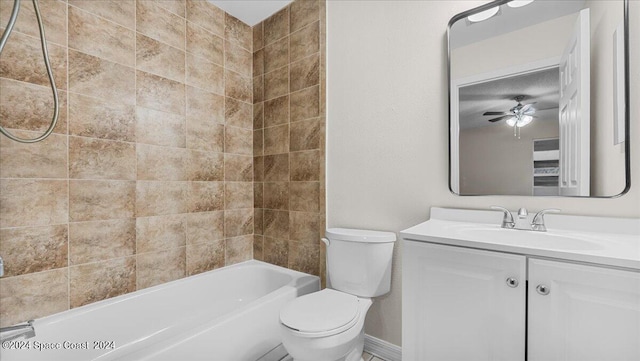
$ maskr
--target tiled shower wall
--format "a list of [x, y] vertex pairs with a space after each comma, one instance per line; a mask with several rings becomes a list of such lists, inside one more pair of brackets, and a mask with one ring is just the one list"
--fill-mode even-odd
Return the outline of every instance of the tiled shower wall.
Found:
[[[0, 324], [4, 326], [53, 313], [252, 258], [254, 203], [253, 196], [252, 29], [204, 0], [145, 1], [41, 0], [51, 59], [61, 102], [60, 119], [54, 134], [41, 144], [21, 145], [0, 136], [0, 252], [5, 262], [6, 276], [0, 280]], [[4, 126], [23, 137], [34, 137], [47, 127], [52, 111], [52, 99], [41, 56], [36, 21], [31, 2], [23, 0], [19, 20], [0, 59], [0, 118]], [[0, 0], [0, 24], [6, 24], [13, 0]], [[304, 251], [317, 259], [318, 247], [288, 247], [297, 260]], [[317, 163], [318, 150], [303, 151], [297, 159]], [[313, 180], [300, 185], [317, 188], [317, 171]], [[306, 212], [292, 221], [306, 221], [312, 213]]]
[[320, 241], [325, 225], [324, 183], [325, 135], [325, 2], [316, 0], [298, 0], [253, 28], [254, 148], [254, 181], [255, 225], [254, 258], [316, 275], [324, 275], [324, 247]]

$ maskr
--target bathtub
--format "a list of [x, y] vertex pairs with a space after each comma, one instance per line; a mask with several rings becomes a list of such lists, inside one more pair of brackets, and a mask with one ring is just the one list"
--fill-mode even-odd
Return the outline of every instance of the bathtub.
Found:
[[104, 360], [225, 360], [256, 360], [281, 343], [279, 335], [279, 312], [283, 305], [298, 296], [319, 290], [320, 282], [318, 277], [290, 270], [258, 261], [252, 260], [91, 304], [35, 320], [36, 337], [9, 344], [3, 343], [0, 353], [2, 361], [23, 360], [71, 361]]

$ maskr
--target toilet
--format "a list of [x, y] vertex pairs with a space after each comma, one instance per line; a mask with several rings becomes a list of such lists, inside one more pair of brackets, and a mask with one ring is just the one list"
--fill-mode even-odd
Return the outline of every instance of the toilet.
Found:
[[296, 298], [283, 307], [280, 313], [280, 327], [284, 347], [295, 361], [360, 361], [364, 345], [364, 323], [367, 312], [372, 303], [371, 298], [389, 293], [390, 287], [392, 255], [394, 243], [396, 239], [395, 233], [365, 230], [338, 228], [331, 228], [326, 230], [326, 238], [322, 239], [327, 246], [327, 275], [329, 288]]

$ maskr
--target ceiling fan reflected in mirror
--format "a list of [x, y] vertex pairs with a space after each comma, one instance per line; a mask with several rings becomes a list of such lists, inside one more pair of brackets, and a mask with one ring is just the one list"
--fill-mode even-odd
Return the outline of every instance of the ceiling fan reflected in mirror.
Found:
[[485, 116], [499, 116], [499, 117], [487, 120], [490, 122], [497, 122], [505, 119], [507, 124], [512, 127], [523, 127], [532, 122], [534, 117], [533, 114], [537, 111], [533, 106], [535, 103], [521, 104], [525, 97], [524, 95], [518, 95], [512, 99], [517, 102], [517, 105], [513, 107], [508, 111], [504, 112], [488, 111], [482, 114]]

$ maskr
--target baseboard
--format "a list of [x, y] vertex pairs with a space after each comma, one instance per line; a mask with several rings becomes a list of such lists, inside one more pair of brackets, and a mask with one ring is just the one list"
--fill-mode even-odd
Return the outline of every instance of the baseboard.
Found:
[[402, 361], [402, 350], [400, 346], [395, 345], [388, 342], [369, 335], [365, 333], [364, 348], [365, 351], [381, 358], [387, 361]]

